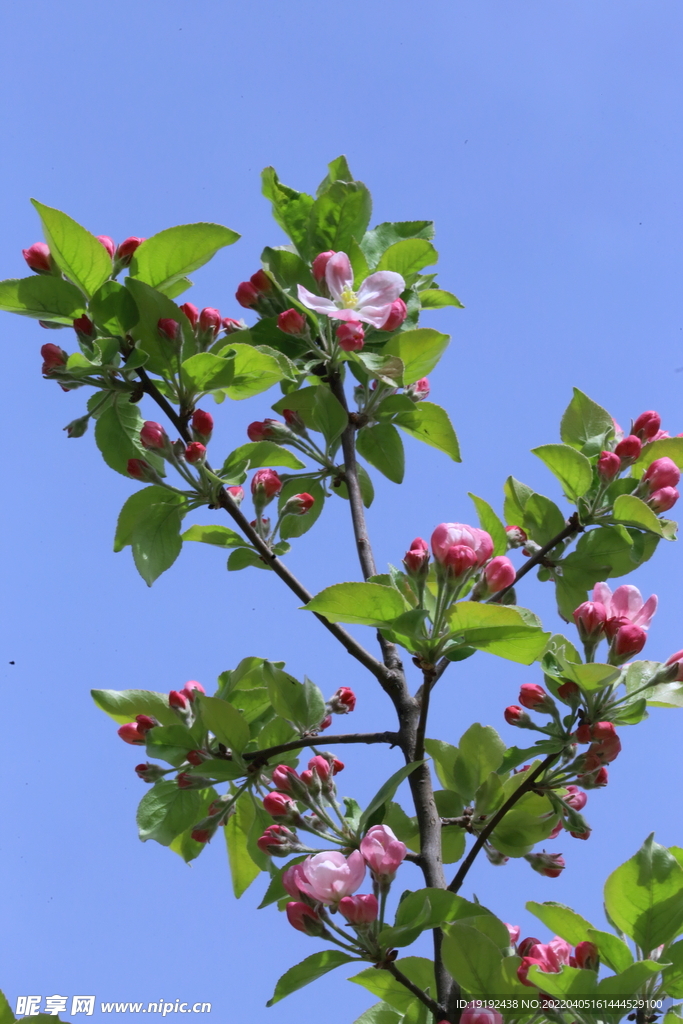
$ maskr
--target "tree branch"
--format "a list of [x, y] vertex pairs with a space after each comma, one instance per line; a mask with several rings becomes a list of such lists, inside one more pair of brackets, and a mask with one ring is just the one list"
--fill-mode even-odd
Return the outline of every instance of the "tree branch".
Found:
[[478, 854], [491, 834], [507, 813], [519, 800], [526, 793], [533, 789], [535, 782], [552, 763], [559, 757], [561, 753], [557, 752], [549, 755], [538, 765], [491, 819], [479, 835], [475, 843], [447, 889], [457, 894]]
[[243, 759], [249, 761], [261, 760], [265, 763], [268, 759], [282, 753], [315, 745], [320, 745], [322, 740], [325, 744], [350, 744], [357, 743], [370, 744], [385, 743], [395, 746], [399, 744], [400, 737], [398, 733], [387, 731], [388, 732], [344, 734], [321, 737], [315, 736], [304, 737], [258, 751], [250, 752], [242, 754]]
[[[223, 488], [218, 497], [220, 505], [236, 523], [264, 560], [294, 594], [307, 604], [313, 597], [290, 571], [271, 551]], [[316, 617], [345, 648], [348, 652], [374, 675], [387, 692], [392, 688], [387, 668], [341, 627], [315, 612]], [[185, 442], [190, 443], [192, 438], [176, 411], [146, 373], [144, 369], [140, 367], [137, 372], [145, 392], [159, 405]], [[206, 468], [211, 471], [208, 463]]]
[[584, 530], [579, 520], [578, 512], [574, 512], [569, 518], [564, 529], [553, 538], [534, 555], [527, 560], [517, 573], [514, 581], [511, 585], [496, 593], [491, 599], [490, 603], [496, 603], [502, 600], [505, 594], [510, 590], [532, 569], [541, 562], [551, 550], [564, 540]]
[[396, 967], [394, 963], [385, 963], [382, 968], [386, 970], [398, 981], [405, 987], [429, 1009], [434, 1016], [435, 1022], [444, 1018], [445, 1014], [444, 1008], [437, 1002], [429, 996]]

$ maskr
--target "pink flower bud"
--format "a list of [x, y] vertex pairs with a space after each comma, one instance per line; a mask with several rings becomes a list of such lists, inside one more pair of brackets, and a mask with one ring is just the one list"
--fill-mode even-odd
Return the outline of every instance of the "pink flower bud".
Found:
[[549, 713], [555, 706], [553, 701], [541, 686], [537, 684], [523, 684], [520, 689], [519, 699], [522, 706], [528, 709]]
[[642, 450], [642, 442], [634, 433], [623, 438], [617, 445], [615, 449], [615, 454], [619, 456], [621, 460], [630, 461], [636, 461]]
[[132, 236], [124, 240], [118, 247], [115, 254], [116, 260], [120, 262], [124, 266], [128, 266], [134, 253], [139, 246], [145, 239], [140, 237]]
[[579, 811], [583, 809], [587, 802], [587, 795], [578, 786], [572, 785], [565, 786], [569, 795], [564, 797], [564, 801], [574, 810]]
[[157, 477], [156, 473], [146, 461], [141, 459], [129, 459], [127, 463], [127, 472], [132, 477], [147, 482], [154, 481]]
[[145, 731], [140, 729], [138, 723], [126, 723], [117, 730], [119, 737], [126, 742], [133, 745], [145, 745]]
[[677, 652], [668, 658], [665, 664], [668, 665], [676, 665], [678, 670], [676, 675], [674, 678], [675, 681], [683, 681], [683, 650]]
[[265, 503], [270, 501], [279, 494], [282, 488], [282, 483], [276, 471], [272, 469], [258, 469], [254, 475], [251, 482], [251, 492], [254, 497], [259, 499]]
[[318, 728], [319, 731], [323, 731], [327, 729], [332, 723], [332, 717], [328, 714], [321, 722]]
[[206, 447], [199, 442], [192, 442], [185, 448], [184, 457], [187, 463], [194, 465], [204, 463], [206, 456]]
[[309, 512], [315, 503], [313, 496], [306, 492], [292, 496], [287, 501], [282, 510], [283, 514], [287, 513], [290, 514], [303, 515]]
[[214, 426], [214, 421], [212, 415], [201, 409], [196, 409], [193, 414], [191, 423], [194, 431], [199, 435], [207, 439], [211, 436]]
[[201, 765], [206, 758], [206, 755], [202, 751], [196, 750], [192, 750], [187, 752], [186, 757], [187, 761], [191, 764], [195, 766]]
[[570, 681], [558, 686], [557, 695], [563, 702], [571, 704], [578, 702], [581, 692], [577, 684]]
[[647, 503], [656, 514], [667, 511], [673, 507], [680, 497], [679, 492], [675, 487], [668, 486], [659, 489], [651, 493]]
[[464, 575], [477, 565], [477, 556], [475, 551], [471, 548], [463, 544], [455, 544], [448, 549], [442, 563], [455, 577], [460, 577]]
[[517, 948], [517, 952], [520, 957], [528, 956], [532, 947], [536, 945], [540, 945], [540, 939], [533, 937], [528, 937], [521, 941]]
[[179, 308], [184, 312], [193, 329], [195, 328], [199, 320], [199, 309], [193, 304], [189, 302], [182, 304]]
[[647, 639], [647, 634], [645, 630], [630, 622], [625, 622], [617, 631], [610, 648], [610, 658], [613, 663], [622, 663], [642, 651]]
[[597, 971], [599, 964], [599, 954], [597, 946], [593, 943], [588, 941], [583, 941], [576, 945], [574, 953], [577, 967]]
[[424, 377], [405, 388], [405, 394], [415, 402], [419, 402], [427, 399], [430, 393], [430, 386], [428, 378]]
[[240, 486], [234, 485], [236, 486], [230, 486], [226, 488], [227, 492], [235, 503], [239, 506], [244, 498], [244, 489]]
[[447, 564], [448, 553], [453, 546], [465, 546], [471, 548], [475, 555], [475, 565], [479, 567], [488, 562], [493, 553], [493, 542], [490, 536], [486, 531], [460, 523], [443, 523], [435, 528], [431, 538], [432, 551], [435, 558], [440, 564]]
[[604, 634], [607, 617], [607, 613], [603, 604], [599, 602], [585, 601], [573, 611], [573, 617], [579, 632], [580, 639], [585, 643], [590, 643], [600, 640]]
[[277, 437], [279, 433], [283, 431], [287, 432], [283, 424], [275, 419], [267, 418], [263, 421], [255, 421], [247, 427], [247, 435], [252, 442], [257, 442]]
[[602, 788], [608, 784], [608, 772], [607, 768], [603, 766], [595, 774], [583, 775], [578, 775], [578, 780], [584, 789]]
[[181, 339], [181, 326], [176, 320], [169, 318], [162, 318], [158, 320], [157, 327], [158, 333], [164, 338], [175, 343]]
[[42, 373], [46, 375], [55, 368], [66, 365], [68, 357], [67, 353], [57, 345], [50, 343], [46, 343], [41, 347], [40, 352], [43, 359]]
[[322, 782], [326, 782], [332, 774], [332, 767], [329, 761], [324, 757], [320, 755], [316, 755], [308, 761], [308, 770], [316, 773], [318, 777]]
[[362, 351], [364, 345], [365, 334], [362, 322], [349, 320], [341, 322], [335, 331], [335, 333], [340, 347], [343, 351], [350, 352]]
[[299, 902], [289, 902], [286, 907], [286, 913], [289, 923], [296, 929], [310, 935], [320, 935], [324, 929], [324, 927], [318, 915], [309, 905]]
[[222, 321], [222, 325], [226, 335], [230, 335], [242, 329], [241, 323], [233, 318], [225, 317]]
[[277, 824], [268, 827], [257, 841], [258, 848], [263, 852], [273, 856], [288, 856], [290, 853], [299, 851], [301, 847], [295, 833], [290, 830], [286, 826]]
[[320, 791], [319, 781], [312, 771], [308, 770], [304, 770], [301, 774], [300, 779], [308, 789]]
[[527, 727], [531, 724], [531, 720], [528, 714], [519, 706], [508, 706], [504, 712], [505, 721], [510, 725], [521, 727]]
[[562, 820], [559, 820], [554, 828], [547, 838], [549, 840], [556, 838], [564, 828]]
[[358, 926], [374, 922], [378, 916], [378, 901], [374, 895], [358, 895], [343, 897], [339, 903], [339, 910], [342, 915], [350, 924]]
[[263, 798], [263, 806], [267, 813], [277, 820], [279, 818], [294, 818], [297, 814], [297, 808], [295, 802], [291, 797], [279, 792], [270, 792]]
[[388, 879], [392, 878], [406, 856], [407, 848], [404, 843], [398, 840], [389, 826], [379, 824], [370, 828], [361, 842], [360, 851], [365, 861], [375, 876]]
[[193, 704], [196, 694], [196, 693], [205, 694], [205, 690], [201, 684], [194, 680], [192, 680], [187, 682], [180, 692]]
[[484, 575], [488, 586], [488, 590], [491, 594], [496, 593], [513, 585], [516, 577], [516, 571], [511, 561], [505, 556], [497, 556], [489, 562], [484, 571]]
[[598, 457], [597, 468], [599, 479], [604, 483], [608, 483], [615, 479], [619, 474], [621, 470], [621, 458], [616, 452], [604, 451]]
[[509, 548], [516, 548], [521, 547], [528, 542], [528, 536], [525, 530], [516, 525], [507, 525], [505, 529], [507, 536], [508, 544]]
[[[417, 538], [413, 543], [410, 550], [404, 556], [403, 563], [408, 573], [416, 576], [425, 575], [429, 565], [430, 557], [428, 548], [426, 544], [421, 538]], [[416, 547], [417, 542], [424, 546]]]
[[476, 1000], [467, 1004], [462, 1013], [460, 1019], [460, 1024], [503, 1024], [503, 1018], [499, 1012], [495, 1009], [478, 1006]]
[[353, 712], [356, 705], [356, 696], [353, 690], [348, 687], [340, 687], [334, 695], [333, 699], [344, 710], [336, 710], [336, 713], [341, 714]]
[[204, 829], [196, 828], [191, 833], [191, 838], [195, 841], [202, 844], [207, 843], [210, 839], [212, 835], [212, 831], [208, 829]]
[[662, 488], [675, 487], [679, 483], [681, 474], [679, 469], [670, 457], [662, 457], [652, 462], [647, 468], [642, 476], [643, 481], [647, 481], [650, 491], [655, 491]]
[[286, 424], [290, 429], [296, 433], [301, 433], [305, 432], [305, 425], [299, 413], [294, 410], [285, 409], [283, 412], [283, 416]]
[[97, 236], [97, 240], [101, 243], [112, 259], [113, 259], [116, 247], [114, 241], [108, 236]]
[[188, 699], [182, 692], [171, 690], [169, 693], [169, 707], [184, 710], [188, 705]]
[[162, 449], [166, 447], [168, 443], [168, 438], [162, 425], [154, 421], [145, 421], [140, 431], [140, 440], [144, 447], [148, 449]]
[[659, 431], [661, 424], [661, 418], [657, 412], [653, 411], [646, 411], [639, 416], [633, 425], [632, 433], [644, 441], [651, 441]]
[[335, 251], [330, 250], [318, 254], [313, 261], [312, 266], [312, 272], [313, 276], [318, 283], [324, 281], [327, 264], [332, 257], [336, 254]]
[[27, 249], [22, 249], [22, 254], [29, 268], [35, 272], [48, 274], [52, 272], [53, 268], [53, 263], [48, 245], [42, 242], [35, 243]]
[[283, 873], [282, 878], [283, 886], [288, 894], [296, 900], [300, 899], [302, 894], [298, 882], [301, 877], [305, 882], [305, 877], [302, 873], [303, 865], [300, 863], [290, 865]]
[[272, 289], [272, 282], [264, 270], [260, 269], [250, 277], [250, 283], [262, 294], [269, 293]]
[[142, 732], [146, 732], [159, 725], [159, 722], [154, 718], [150, 716], [142, 714], [137, 715], [135, 720], [140, 731]]
[[80, 317], [73, 320], [73, 326], [77, 334], [90, 338], [94, 335], [94, 325], [91, 319], [85, 314]]
[[405, 303], [401, 298], [397, 298], [391, 305], [389, 315], [380, 329], [387, 332], [394, 331], [403, 324], [407, 316], [407, 307]]
[[300, 336], [305, 332], [306, 326], [306, 318], [294, 308], [291, 308], [278, 314], [277, 322], [278, 328], [286, 334], [294, 336]]
[[239, 284], [235, 294], [235, 298], [240, 305], [245, 308], [253, 308], [256, 304], [260, 296], [259, 290], [249, 281], [244, 281]]
[[206, 307], [201, 310], [199, 318], [199, 326], [201, 331], [206, 332], [211, 332], [215, 338], [222, 326], [220, 311], [212, 307]]
[[278, 765], [273, 771], [272, 776], [272, 780], [277, 789], [285, 793], [292, 793], [292, 781], [300, 779], [297, 773], [291, 766], [283, 765]]
[[545, 877], [555, 878], [559, 876], [566, 865], [562, 854], [552, 854], [543, 852], [525, 855], [525, 858], [533, 869]]
[[139, 778], [148, 783], [153, 783], [164, 777], [165, 773], [163, 769], [159, 766], [151, 763], [144, 763], [136, 766], [135, 771]]

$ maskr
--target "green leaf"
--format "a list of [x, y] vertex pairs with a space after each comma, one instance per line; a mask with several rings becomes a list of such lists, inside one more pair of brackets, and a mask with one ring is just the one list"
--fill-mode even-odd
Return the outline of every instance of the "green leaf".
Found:
[[461, 462], [459, 445], [457, 437], [447, 413], [442, 407], [422, 400], [408, 412], [400, 413], [395, 417], [395, 423], [408, 434], [425, 443], [447, 454], [456, 462]]
[[[386, 1002], [381, 1001], [370, 1008], [358, 1017], [353, 1024], [400, 1024], [402, 1018], [400, 1014], [389, 1006]], [[13, 1018], [12, 1021], [8, 1020], [7, 1024], [13, 1024]], [[0, 1024], [5, 1024], [3, 1020]]]
[[563, 530], [566, 524], [564, 515], [555, 503], [543, 495], [532, 493], [526, 502], [522, 524], [534, 541], [542, 545], [548, 543]]
[[461, 923], [455, 923], [445, 929], [442, 947], [443, 960], [448, 970], [458, 983], [474, 998], [499, 993], [495, 983], [499, 980], [502, 960], [502, 954], [499, 948], [490, 938], [475, 928]]
[[639, 478], [652, 462], [663, 457], [668, 457], [677, 465], [679, 469], [683, 469], [683, 438], [679, 437], [663, 438], [649, 443], [642, 448], [641, 455], [632, 467], [631, 472], [633, 477]]
[[[14, 1015], [6, 998], [3, 992], [0, 991], [0, 1024], [16, 1024]], [[376, 1024], [393, 1024], [388, 1019], [384, 1022], [381, 1018], [377, 1018]], [[368, 1021], [368, 1024], [375, 1024], [375, 1022]], [[42, 1014], [39, 1016], [47, 1016]]]
[[598, 690], [615, 682], [621, 674], [621, 670], [610, 665], [597, 663], [589, 664], [567, 664], [563, 677], [576, 683], [580, 688], [586, 692]]
[[593, 481], [593, 471], [589, 459], [574, 448], [565, 444], [548, 444], [530, 450], [543, 461], [560, 482], [567, 497], [574, 502], [589, 490]]
[[619, 975], [602, 979], [598, 984], [595, 994], [600, 997], [620, 997], [632, 995], [637, 991], [660, 970], [660, 965], [655, 961], [646, 959], [637, 962], [628, 967]]
[[374, 626], [379, 626], [387, 624], [407, 610], [405, 603], [398, 591], [393, 588], [371, 583], [350, 582], [332, 585], [315, 596], [304, 608], [322, 615], [331, 622], [343, 622]]
[[549, 995], [557, 997], [573, 997], [588, 996], [594, 993], [597, 981], [596, 972], [563, 965], [560, 972], [545, 973], [533, 964], [528, 973], [528, 979]]
[[[519, 857], [528, 853], [535, 844], [547, 838], [558, 820], [548, 799], [533, 792], [529, 792], [523, 795], [495, 829], [491, 836], [491, 842], [495, 849], [509, 856]], [[506, 800], [521, 783], [526, 773], [521, 772], [506, 781], [503, 789]]]
[[325, 701], [319, 688], [309, 680], [302, 683], [272, 663], [265, 662], [264, 667], [265, 679], [272, 705], [278, 715], [291, 722], [301, 730], [305, 732], [318, 726], [325, 716]]
[[284, 540], [301, 536], [311, 528], [322, 513], [325, 500], [325, 492], [319, 481], [311, 477], [298, 477], [288, 481], [283, 486], [278, 501], [278, 509], [281, 510], [289, 498], [298, 493], [308, 493], [313, 497], [314, 503], [309, 511], [303, 514], [286, 514], [282, 520], [280, 528], [280, 537]]
[[260, 867], [255, 862], [250, 854], [248, 842], [251, 829], [256, 817], [256, 807], [250, 792], [243, 792], [236, 801], [234, 813], [229, 817], [224, 829], [230, 867], [234, 896], [239, 899], [260, 873]]
[[394, 483], [400, 484], [403, 480], [405, 465], [403, 444], [396, 428], [391, 423], [378, 423], [371, 426], [365, 426], [358, 431], [357, 440], [358, 453]]
[[124, 724], [134, 721], [137, 715], [144, 714], [155, 718], [164, 725], [172, 725], [178, 723], [178, 715], [169, 707], [168, 695], [151, 691], [134, 689], [118, 691], [110, 690], [92, 689], [91, 694], [97, 706], [119, 724]]
[[404, 239], [420, 238], [430, 240], [434, 238], [434, 229], [433, 222], [427, 221], [415, 221], [413, 222], [384, 222], [366, 233], [360, 241], [360, 247], [364, 253], [371, 269], [375, 268], [383, 252], [390, 246]]
[[308, 240], [308, 228], [310, 212], [314, 203], [313, 197], [305, 193], [300, 193], [281, 183], [273, 167], [266, 167], [262, 174], [262, 194], [271, 202], [274, 219], [289, 237], [302, 257], [307, 259], [312, 256]]
[[424, 239], [407, 239], [396, 242], [385, 250], [376, 267], [376, 271], [391, 271], [399, 273], [406, 280], [425, 267], [434, 264], [438, 261], [438, 254], [431, 242]]
[[179, 788], [175, 781], [166, 780], [155, 783], [140, 802], [137, 813], [137, 824], [141, 841], [155, 840], [162, 845], [169, 846], [176, 837], [195, 824], [199, 818], [203, 801], [199, 791]]
[[659, 519], [649, 506], [636, 496], [623, 494], [617, 497], [614, 503], [613, 510], [614, 518], [619, 522], [646, 530], [658, 536], [668, 540], [675, 540], [675, 524], [673, 524], [673, 532], [668, 521]]
[[666, 960], [670, 961], [671, 965], [662, 971], [662, 981], [667, 995], [677, 998], [683, 997], [683, 941], [680, 941], [670, 946], [665, 955]]
[[466, 801], [471, 801], [477, 790], [491, 772], [495, 772], [501, 765], [506, 747], [502, 739], [492, 727], [474, 723], [463, 735], [459, 741], [458, 754], [452, 769], [455, 788]]
[[316, 191], [318, 197], [328, 190], [331, 185], [336, 181], [351, 182], [355, 180], [349, 167], [347, 159], [345, 155], [340, 155], [328, 164], [328, 172]]
[[287, 971], [278, 981], [273, 995], [266, 1005], [270, 1007], [288, 995], [325, 975], [335, 968], [360, 959], [352, 957], [340, 950], [327, 949], [313, 954]]
[[466, 644], [510, 660], [529, 665], [539, 657], [543, 651], [550, 634], [544, 633], [539, 625], [530, 624], [526, 610], [524, 615], [516, 607], [465, 601], [452, 605], [447, 614], [448, 622], [453, 634]]
[[0, 282], [0, 310], [61, 324], [72, 326], [73, 320], [83, 314], [85, 307], [83, 295], [74, 285], [60, 278], [43, 275], [35, 275], [24, 279], [8, 279]]
[[373, 814], [384, 804], [392, 800], [400, 784], [414, 771], [424, 763], [424, 761], [416, 761], [405, 765], [396, 772], [383, 784], [364, 810], [361, 816], [358, 830], [362, 831]]
[[407, 386], [426, 376], [435, 368], [449, 343], [449, 336], [429, 328], [418, 328], [413, 330], [401, 332], [393, 337], [385, 346], [383, 350], [385, 354], [395, 355], [402, 360], [404, 367], [402, 385]]
[[130, 267], [130, 275], [161, 291], [165, 291], [190, 273], [207, 263], [218, 250], [237, 241], [240, 236], [235, 232], [218, 224], [208, 223], [196, 223], [168, 228], [145, 240], [135, 251]]
[[450, 306], [454, 306], [458, 308], [465, 308], [458, 298], [451, 292], [440, 289], [425, 289], [419, 292], [419, 298], [423, 309], [435, 309]]
[[113, 551], [119, 552], [126, 546], [132, 543], [133, 534], [138, 521], [144, 517], [153, 506], [166, 504], [178, 507], [184, 506], [185, 498], [181, 495], [159, 486], [153, 485], [133, 493], [125, 502], [119, 514], [114, 541]]
[[618, 868], [609, 877], [605, 885], [605, 903], [607, 912], [616, 925], [637, 943], [646, 954], [674, 938], [683, 926], [683, 869], [668, 850], [655, 842], [651, 834], [634, 857]]
[[131, 294], [123, 285], [116, 281], [106, 281], [97, 291], [89, 304], [88, 311], [91, 318], [100, 329], [109, 333], [120, 336], [124, 335], [135, 326], [139, 318], [139, 314], [134, 300]]
[[261, 254], [261, 260], [264, 268], [272, 274], [283, 289], [287, 289], [296, 295], [296, 285], [301, 284], [314, 293], [317, 289], [317, 285], [308, 265], [300, 256], [289, 250], [266, 247]]
[[163, 460], [153, 453], [144, 448], [140, 440], [140, 432], [143, 422], [138, 405], [129, 403], [127, 393], [117, 393], [113, 400], [102, 412], [97, 419], [95, 427], [95, 440], [106, 464], [116, 471], [128, 477], [127, 466], [128, 460], [134, 458], [142, 458], [163, 476]]
[[593, 942], [598, 948], [601, 960], [616, 973], [624, 972], [633, 962], [633, 956], [627, 944], [622, 940], [612, 933], [590, 928], [588, 932], [589, 940]]
[[193, 354], [182, 363], [181, 372], [182, 382], [186, 389], [199, 393], [229, 387], [233, 382], [235, 374], [235, 365], [232, 359], [226, 358], [207, 352]]
[[249, 726], [240, 712], [229, 703], [219, 698], [205, 696], [200, 694], [195, 698], [195, 703], [199, 705], [202, 721], [205, 727], [215, 734], [217, 739], [233, 752], [240, 753], [245, 749], [250, 740], [250, 733]]
[[[192, 838], [193, 824], [171, 842], [169, 848], [183, 859], [186, 864], [197, 858], [206, 848], [206, 844], [198, 842]], [[218, 796], [217, 792], [212, 787], [198, 791], [202, 802], [199, 807], [196, 821], [197, 823], [208, 816], [208, 810], [211, 804]]]
[[447, 790], [456, 791], [457, 787], [454, 774], [454, 767], [458, 754], [458, 748], [444, 741], [431, 739], [425, 739], [425, 750], [433, 759], [436, 772], [440, 782]]
[[90, 298], [93, 294], [112, 274], [112, 261], [107, 251], [101, 243], [83, 227], [67, 215], [56, 209], [46, 206], [35, 200], [31, 200], [41, 219], [46, 239], [52, 256], [59, 267], [72, 282]]
[[530, 901], [525, 904], [527, 910], [535, 916], [553, 932], [574, 946], [581, 942], [589, 940], [589, 932], [593, 926], [583, 917], [564, 905], [553, 901], [541, 903]]
[[372, 204], [370, 193], [362, 182], [344, 182], [336, 181], [314, 201], [309, 214], [308, 243], [309, 251], [316, 253], [330, 250], [345, 251], [352, 239], [360, 239], [364, 235], [371, 216]]
[[232, 475], [241, 464], [247, 463], [248, 470], [263, 467], [280, 466], [293, 469], [304, 469], [304, 464], [292, 452], [280, 445], [268, 440], [264, 441], [248, 442], [231, 452], [225, 461], [222, 471], [224, 475]]
[[192, 526], [181, 535], [181, 541], [195, 541], [228, 548], [234, 548], [246, 546], [247, 542], [239, 534], [227, 527], [220, 525], [196, 525]]
[[124, 283], [132, 296], [139, 313], [139, 320], [130, 331], [140, 350], [149, 356], [145, 368], [156, 374], [168, 374], [176, 371], [177, 350], [174, 344], [160, 335], [158, 329], [158, 320], [163, 319], [172, 319], [181, 325], [183, 348], [190, 352], [194, 351], [195, 343], [193, 330], [184, 312], [167, 296], [139, 279], [127, 276]]
[[594, 455], [606, 448], [608, 443], [615, 435], [613, 419], [607, 411], [578, 389], [573, 388], [573, 397], [562, 418], [561, 425], [561, 438], [564, 443], [580, 450], [587, 449], [583, 454]]
[[165, 760], [169, 763], [177, 767], [185, 761], [187, 752], [197, 747], [197, 738], [190, 729], [176, 720], [173, 725], [154, 727], [146, 733], [146, 749], [149, 757]]
[[285, 375], [277, 359], [263, 350], [249, 345], [237, 344], [231, 344], [228, 349], [224, 349], [223, 353], [227, 355], [230, 349], [235, 353], [233, 382], [226, 389], [227, 396], [234, 400], [242, 400], [264, 392], [283, 379]]
[[[405, 987], [386, 971], [374, 968], [369, 968], [347, 980], [364, 987], [403, 1014], [410, 1007], [415, 998]], [[434, 967], [432, 961], [421, 957], [406, 957], [396, 961], [396, 967], [416, 985], [424, 991], [435, 992]]]
[[162, 504], [149, 506], [137, 520], [132, 532], [131, 544], [134, 561], [139, 573], [149, 586], [174, 563], [182, 548], [180, 529], [185, 511], [183, 505], [166, 502]]
[[524, 512], [527, 502], [534, 492], [531, 488], [511, 476], [507, 478], [504, 487], [505, 498], [504, 507], [504, 513], [505, 519], [508, 525], [515, 525], [522, 526], [524, 521]]
[[251, 547], [241, 546], [232, 552], [228, 558], [227, 567], [228, 571], [239, 571], [248, 567], [253, 567], [268, 571], [271, 568], [257, 551]]
[[314, 392], [311, 413], [311, 417], [313, 428], [322, 433], [329, 447], [332, 447], [348, 424], [348, 415], [341, 404], [325, 385], [313, 388]]
[[493, 555], [497, 556], [505, 554], [508, 548], [507, 539], [507, 535], [505, 527], [490, 505], [484, 500], [469, 492], [468, 495], [472, 500], [475, 506], [481, 528], [487, 531], [491, 537], [494, 543]]

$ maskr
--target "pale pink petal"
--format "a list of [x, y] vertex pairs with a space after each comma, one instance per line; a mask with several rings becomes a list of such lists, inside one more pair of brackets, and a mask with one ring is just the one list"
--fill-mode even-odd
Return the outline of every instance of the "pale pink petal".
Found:
[[307, 307], [317, 312], [330, 317], [335, 317], [338, 311], [335, 303], [328, 299], [314, 294], [301, 285], [298, 285], [298, 297], [300, 302]]
[[389, 305], [395, 301], [405, 289], [405, 282], [402, 276], [396, 272], [386, 271], [380, 271], [372, 274], [363, 281], [357, 294], [357, 307], [370, 306], [382, 306]]
[[353, 270], [348, 255], [340, 251], [330, 258], [326, 265], [325, 274], [325, 279], [330, 292], [334, 299], [339, 301], [344, 290], [352, 288], [354, 277]]
[[643, 600], [639, 590], [634, 585], [622, 585], [616, 589], [612, 597], [612, 616], [624, 616], [633, 622], [636, 614], [640, 611], [643, 606]]
[[648, 629], [652, 619], [657, 609], [658, 603], [657, 595], [651, 595], [640, 610], [632, 620], [634, 624], [646, 630]]
[[392, 307], [390, 303], [389, 305], [379, 306], [366, 305], [362, 306], [358, 305], [354, 312], [354, 317], [377, 328], [381, 328], [389, 317]]
[[592, 595], [592, 600], [603, 605], [605, 609], [608, 618], [615, 614], [612, 610], [612, 592], [609, 586], [604, 582], [599, 582], [595, 584]]

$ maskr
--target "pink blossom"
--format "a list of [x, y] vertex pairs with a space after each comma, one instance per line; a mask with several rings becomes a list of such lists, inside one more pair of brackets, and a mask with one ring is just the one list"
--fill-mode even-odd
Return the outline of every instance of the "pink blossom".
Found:
[[289, 866], [284, 872], [282, 876], [282, 884], [288, 894], [296, 900], [300, 899], [302, 892], [299, 886], [299, 880], [305, 881], [305, 876], [302, 874], [303, 870], [303, 863], [297, 863]]
[[454, 545], [470, 547], [476, 556], [476, 565], [480, 567], [491, 558], [493, 551], [493, 542], [489, 534], [481, 529], [458, 523], [442, 523], [435, 528], [431, 538], [432, 549], [435, 559], [442, 564], [446, 563], [448, 551]]
[[328, 904], [335, 904], [343, 897], [353, 894], [360, 886], [365, 876], [366, 868], [362, 854], [357, 849], [347, 858], [339, 851], [326, 851], [308, 857], [303, 864], [298, 880], [300, 890], [317, 901]]
[[651, 595], [645, 603], [639, 591], [634, 585], [623, 585], [617, 588], [613, 593], [606, 582], [598, 582], [593, 589], [593, 602], [597, 602], [603, 605], [608, 619], [625, 619], [647, 631], [657, 608], [658, 600], [656, 595]]
[[516, 572], [512, 562], [505, 556], [497, 556], [491, 560], [485, 568], [484, 573], [488, 586], [490, 593], [496, 593], [511, 586], [515, 582]]
[[380, 271], [370, 275], [361, 284], [357, 292], [353, 291], [354, 274], [348, 255], [343, 252], [337, 252], [326, 261], [325, 282], [332, 298], [328, 299], [314, 294], [301, 285], [298, 285], [298, 296], [302, 304], [318, 313], [337, 320], [360, 321], [368, 323], [377, 328], [382, 328], [392, 312], [392, 305], [405, 288], [405, 281], [400, 274], [389, 271]]
[[378, 902], [375, 896], [370, 894], [364, 894], [355, 896], [347, 896], [342, 898], [339, 903], [339, 910], [348, 922], [353, 925], [362, 925], [374, 922], [378, 916]]
[[361, 842], [360, 851], [365, 861], [376, 876], [392, 877], [406, 856], [407, 849], [404, 843], [397, 839], [391, 828], [385, 825], [377, 825], [370, 828]]
[[564, 797], [565, 802], [576, 811], [581, 811], [587, 802], [587, 794], [574, 785], [568, 785], [566, 787], [568, 795]]
[[521, 931], [520, 926], [514, 926], [506, 923], [506, 927], [508, 931], [510, 938], [510, 944], [514, 946], [518, 942]]
[[670, 510], [677, 502], [680, 496], [679, 492], [676, 487], [668, 486], [659, 488], [651, 493], [647, 503], [656, 514]]
[[679, 469], [674, 461], [668, 457], [662, 457], [652, 462], [648, 467], [643, 475], [643, 481], [647, 482], [650, 491], [655, 491], [661, 488], [671, 487], [675, 487], [680, 480], [681, 474]]

